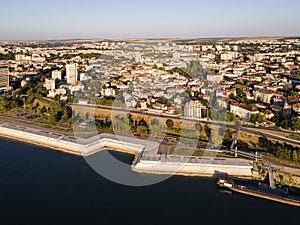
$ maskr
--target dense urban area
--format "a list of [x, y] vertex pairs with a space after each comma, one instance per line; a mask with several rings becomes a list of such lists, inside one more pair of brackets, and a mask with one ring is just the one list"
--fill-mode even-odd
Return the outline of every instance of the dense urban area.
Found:
[[[99, 132], [118, 133], [140, 137], [165, 138], [165, 141], [176, 141], [183, 132], [187, 139], [194, 138], [200, 147], [208, 143], [215, 148], [229, 149], [237, 127], [243, 127], [237, 143], [240, 149], [258, 151], [279, 163], [291, 162], [296, 167], [300, 161], [299, 141], [300, 119], [300, 38], [264, 38], [246, 39], [150, 40], [91, 40], [0, 42], [0, 84], [1, 88], [0, 105], [1, 118], [6, 121], [13, 120], [63, 130], [71, 130], [75, 125], [81, 130], [90, 125], [90, 120]], [[86, 109], [84, 114], [75, 111], [78, 106], [98, 108], [95, 115]], [[216, 121], [227, 125], [226, 129], [216, 128], [206, 125]], [[190, 122], [186, 127], [179, 121], [183, 119]], [[106, 113], [117, 110], [126, 114]], [[201, 152], [197, 152], [193, 154], [201, 156]], [[187, 152], [183, 149], [182, 154]]]

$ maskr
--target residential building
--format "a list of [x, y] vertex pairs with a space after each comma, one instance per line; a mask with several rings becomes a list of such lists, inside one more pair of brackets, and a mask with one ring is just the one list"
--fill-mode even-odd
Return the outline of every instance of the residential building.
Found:
[[6, 66], [0, 66], [0, 89], [7, 90], [8, 90], [9, 86], [9, 68]]
[[300, 116], [300, 103], [297, 103], [293, 105], [292, 108], [293, 114], [296, 116]]
[[234, 114], [247, 121], [250, 121], [251, 115], [259, 113], [259, 112], [255, 106], [251, 106], [243, 104], [244, 103], [238, 104], [236, 101], [235, 103], [231, 103], [230, 109], [230, 113], [231, 112]]
[[52, 79], [56, 80], [57, 79], [61, 80], [62, 78], [62, 72], [59, 70], [56, 70], [52, 71], [51, 75], [52, 73]]
[[292, 114], [292, 109], [291, 104], [290, 106], [286, 100], [284, 103], [284, 105], [282, 109], [282, 116], [284, 119], [288, 119], [291, 118]]
[[272, 97], [274, 96], [275, 92], [271, 90], [267, 89], [260, 89], [256, 91], [254, 91], [254, 100], [259, 102], [263, 102], [269, 104], [271, 104]]
[[77, 69], [77, 64], [67, 64], [66, 67], [66, 75], [67, 83], [73, 85], [75, 85], [78, 80], [77, 78], [78, 74]]
[[187, 103], [186, 104], [184, 108], [184, 115], [185, 117], [196, 118], [200, 119], [203, 118], [207, 118], [208, 116], [208, 109], [207, 107], [202, 105], [200, 101], [191, 101]]
[[55, 88], [55, 80], [54, 79], [46, 78], [45, 81], [44, 87], [48, 90], [54, 90]]
[[116, 93], [115, 89], [111, 88], [102, 88], [100, 94], [102, 95], [100, 96], [107, 97], [112, 97], [110, 96], [115, 97]]

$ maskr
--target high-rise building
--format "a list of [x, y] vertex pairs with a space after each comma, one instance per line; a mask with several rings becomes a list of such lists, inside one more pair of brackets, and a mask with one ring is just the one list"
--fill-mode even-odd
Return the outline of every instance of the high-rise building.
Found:
[[55, 88], [55, 80], [54, 79], [47, 78], [45, 79], [45, 83], [44, 87], [48, 90], [54, 90]]
[[206, 106], [202, 105], [200, 101], [191, 101], [187, 103], [186, 104], [184, 108], [184, 115], [185, 117], [196, 118], [200, 119], [203, 118], [207, 118], [208, 116], [208, 108]]
[[62, 72], [59, 70], [55, 70], [53, 71], [52, 72], [52, 79], [56, 80], [57, 79], [61, 80], [62, 78]]
[[66, 76], [67, 82], [68, 84], [75, 85], [78, 79], [77, 78], [78, 74], [77, 69], [77, 64], [67, 64], [66, 67]]
[[0, 89], [3, 89], [8, 90], [9, 84], [9, 68], [6, 66], [0, 66]]
[[137, 52], [135, 56], [135, 60], [137, 64], [138, 63], [142, 62], [142, 60], [143, 60], [140, 52]]

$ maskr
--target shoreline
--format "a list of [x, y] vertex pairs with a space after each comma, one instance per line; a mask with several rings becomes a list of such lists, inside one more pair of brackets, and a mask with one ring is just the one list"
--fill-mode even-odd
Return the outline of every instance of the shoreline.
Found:
[[13, 127], [10, 123], [0, 124], [0, 136], [9, 139], [51, 149], [57, 151], [78, 156], [85, 157], [89, 156], [104, 150], [110, 150], [124, 153], [134, 155], [134, 159], [131, 165], [132, 170], [139, 173], [179, 175], [180, 176], [216, 177], [226, 174], [238, 177], [248, 178], [252, 179], [252, 170], [253, 166], [252, 161], [240, 159], [225, 159], [193, 158], [186, 156], [179, 156], [171, 155], [164, 158], [158, 151], [160, 144], [152, 141], [136, 139], [132, 137], [118, 136], [110, 134], [102, 134], [86, 139], [76, 139], [52, 132], [47, 132], [33, 128], [18, 126]]
[[69, 154], [76, 156], [83, 156], [77, 152], [69, 150], [62, 148], [56, 148], [51, 146], [51, 145], [36, 143], [27, 139], [19, 139], [15, 137], [9, 135], [5, 135], [0, 132], [0, 138], [3, 138], [19, 142], [20, 143], [24, 143], [32, 145], [38, 147], [48, 148], [49, 150], [53, 150], [55, 151], [64, 153]]

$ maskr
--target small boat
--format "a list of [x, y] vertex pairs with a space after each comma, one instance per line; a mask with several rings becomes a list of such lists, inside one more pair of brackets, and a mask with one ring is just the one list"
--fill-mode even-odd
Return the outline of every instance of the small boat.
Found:
[[232, 180], [223, 178], [219, 178], [219, 181], [217, 183], [220, 187], [224, 187], [231, 188], [233, 187], [233, 181]]

